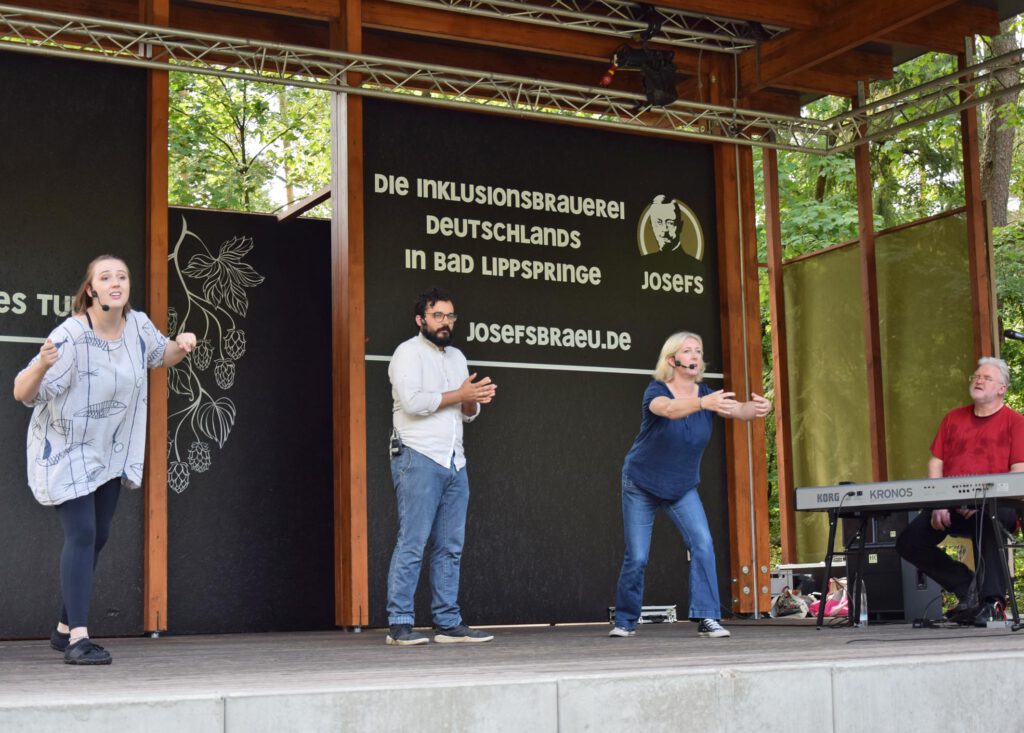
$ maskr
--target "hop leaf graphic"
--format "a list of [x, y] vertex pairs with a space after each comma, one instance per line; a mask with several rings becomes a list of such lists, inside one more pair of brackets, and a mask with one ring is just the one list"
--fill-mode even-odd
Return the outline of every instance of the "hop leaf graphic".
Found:
[[209, 445], [204, 441], [196, 440], [191, 444], [188, 455], [188, 464], [195, 472], [202, 473], [209, 469], [211, 462], [211, 455]]
[[247, 236], [235, 236], [230, 240], [223, 242], [216, 258], [201, 252], [191, 257], [184, 271], [187, 276], [203, 281], [203, 296], [215, 307], [224, 307], [244, 317], [248, 308], [248, 296], [245, 289], [255, 287], [264, 281], [264, 277], [260, 275], [248, 264], [242, 261], [245, 256], [253, 247], [253, 239]]
[[214, 374], [216, 382], [220, 388], [226, 390], [230, 388], [233, 384], [235, 376], [235, 364], [230, 359], [222, 358], [215, 361]]
[[182, 493], [188, 486], [190, 476], [190, 472], [188, 463], [181, 461], [169, 462], [168, 471], [168, 486], [177, 493]]
[[178, 317], [175, 307], [168, 307], [168, 317], [167, 334], [170, 338], [174, 336], [178, 325], [177, 321]]
[[213, 346], [209, 339], [200, 339], [190, 354], [193, 363], [198, 370], [202, 371], [209, 367], [213, 356]]
[[227, 331], [224, 337], [223, 342], [224, 352], [232, 359], [236, 361], [240, 359], [244, 354], [246, 349], [246, 339], [244, 330], [233, 328]]

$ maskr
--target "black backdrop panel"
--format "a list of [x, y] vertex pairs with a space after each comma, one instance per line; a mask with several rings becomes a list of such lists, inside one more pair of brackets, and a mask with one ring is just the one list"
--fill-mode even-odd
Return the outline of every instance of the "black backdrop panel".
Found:
[[[711, 372], [721, 366], [713, 166], [711, 147], [369, 100], [365, 104], [365, 187], [368, 480], [371, 624], [385, 624], [386, 575], [398, 521], [386, 454], [391, 404], [386, 362], [400, 342], [416, 333], [411, 310], [417, 293], [434, 284], [452, 291], [460, 319], [453, 332], [474, 370], [492, 377], [498, 385], [497, 399], [465, 430], [471, 493], [461, 599], [469, 623], [519, 623], [598, 620], [612, 603], [623, 551], [619, 483], [622, 462], [641, 421], [640, 401], [665, 336], [682, 328], [703, 334]], [[658, 519], [647, 578], [647, 604], [676, 603], [686, 615], [688, 570], [683, 544], [666, 517]], [[723, 602], [728, 603], [728, 544], [721, 427], [705, 454], [702, 492], [715, 538]], [[687, 206], [682, 240], [688, 251], [640, 254], [653, 243], [647, 208], [660, 194]], [[430, 623], [426, 570], [417, 597], [417, 620]], [[702, 228], [696, 249], [694, 219]]]
[[[584, 380], [560, 371], [551, 375], [551, 384], [538, 389], [535, 375], [520, 369], [489, 369], [504, 395], [515, 394], [515, 405], [501, 408], [497, 402], [465, 431], [471, 494], [462, 567], [461, 604], [468, 623], [545, 623], [604, 620], [607, 606], [612, 606], [623, 548], [619, 480], [623, 458], [634, 436], [627, 430], [612, 429], [640, 418], [639, 398], [648, 380], [641, 376], [593, 375]], [[371, 625], [386, 625], [386, 581], [391, 549], [397, 529], [397, 516], [384, 439], [370, 440], [368, 461]], [[667, 516], [657, 517], [645, 587], [646, 604], [677, 604], [685, 617], [689, 570], [682, 541]], [[716, 550], [723, 603], [728, 604], [728, 524], [724, 501], [713, 490], [724, 484], [721, 428], [719, 424], [704, 457], [701, 493], [707, 509]], [[584, 422], [571, 410], [550, 411], [549, 396], [554, 393], [567, 403], [583, 404], [602, 393], [603, 414], [620, 423]], [[385, 364], [368, 365], [367, 397], [383, 401], [391, 393]], [[390, 429], [390, 414], [368, 405], [368, 435], [385, 437]], [[417, 617], [419, 623], [430, 624], [428, 575], [424, 569], [417, 595]]]
[[[169, 629], [175, 633], [212, 633], [333, 628], [334, 611], [330, 297], [330, 222], [302, 220], [280, 225], [273, 216], [172, 208], [170, 218], [171, 261], [169, 303], [177, 329], [193, 331], [210, 346], [206, 358], [192, 357], [176, 369], [169, 401], [170, 466], [169, 529]], [[228, 268], [219, 282], [214, 270], [201, 267], [215, 257]], [[224, 287], [229, 278], [236, 284], [234, 289]]]
[[[59, 610], [59, 556], [63, 537], [54, 509], [39, 506], [27, 485], [24, 446], [30, 411], [10, 398], [15, 375], [39, 349], [39, 343], [22, 343], [15, 339], [42, 339], [69, 314], [70, 298], [91, 258], [107, 252], [125, 258], [133, 274], [131, 301], [138, 306], [145, 302], [144, 253], [145, 217], [145, 72], [109, 65], [0, 53], [0, 139], [5, 142], [0, 161], [0, 219], [3, 223], [0, 290], [0, 462], [5, 468], [0, 483], [4, 509], [0, 546], [0, 638], [47, 636]], [[96, 635], [124, 635], [142, 632], [142, 493], [123, 491], [110, 540], [97, 570], [90, 625]]]

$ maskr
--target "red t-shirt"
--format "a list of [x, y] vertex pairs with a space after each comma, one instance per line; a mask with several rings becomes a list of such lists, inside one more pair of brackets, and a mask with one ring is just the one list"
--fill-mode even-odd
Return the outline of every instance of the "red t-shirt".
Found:
[[1005, 405], [997, 412], [987, 417], [976, 417], [973, 404], [950, 411], [943, 419], [931, 447], [932, 454], [943, 461], [943, 476], [959, 476], [1010, 472], [1011, 464], [1024, 463], [1024, 416]]

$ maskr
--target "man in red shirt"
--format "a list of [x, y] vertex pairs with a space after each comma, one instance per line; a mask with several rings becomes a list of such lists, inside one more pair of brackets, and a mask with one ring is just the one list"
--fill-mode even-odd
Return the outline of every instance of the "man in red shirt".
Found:
[[[956, 594], [959, 602], [948, 616], [983, 627], [989, 619], [1003, 618], [1003, 605], [1007, 589], [997, 563], [1006, 562], [1000, 538], [995, 536], [987, 519], [973, 508], [953, 507], [921, 512], [901, 533], [896, 542], [897, 552], [948, 591]], [[1009, 370], [1004, 360], [983, 356], [970, 380], [969, 393], [974, 404], [951, 410], [944, 418], [932, 443], [928, 471], [929, 478], [1013, 472], [1024, 472], [1024, 417], [1003, 403], [1009, 384]], [[978, 570], [977, 575], [937, 546], [949, 535], [972, 538]], [[1017, 510], [1009, 506], [999, 506], [999, 519], [1009, 531], [1014, 531], [1018, 523]]]

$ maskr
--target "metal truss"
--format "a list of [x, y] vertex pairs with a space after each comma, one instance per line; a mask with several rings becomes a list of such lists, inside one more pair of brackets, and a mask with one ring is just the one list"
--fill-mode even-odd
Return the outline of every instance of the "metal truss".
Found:
[[[643, 5], [617, 0], [551, 0], [549, 4], [533, 3], [522, 0], [388, 0], [393, 3], [586, 32], [630, 40], [648, 30]], [[645, 6], [656, 12], [662, 22], [659, 30], [649, 39], [659, 44], [735, 54], [755, 46], [759, 40], [765, 40], [780, 32], [781, 28], [756, 26], [763, 34], [759, 37], [752, 26], [745, 22], [691, 13], [672, 8]]]
[[[1005, 99], [1024, 91], [1024, 61], [1021, 50], [1015, 50], [934, 79], [915, 87], [863, 105], [849, 112], [836, 116], [831, 120], [841, 132], [826, 152], [835, 153], [847, 151], [865, 141], [871, 142], [890, 137], [909, 128], [923, 126], [932, 121], [986, 103], [999, 104]], [[999, 77], [1002, 72], [1013, 72], [1011, 81], [1004, 83]]]
[[261, 82], [325, 89], [329, 91], [478, 110], [543, 119], [570, 117], [574, 123], [598, 127], [638, 130], [674, 137], [727, 141], [793, 150], [817, 147], [822, 153], [831, 131], [827, 122], [679, 101], [667, 107], [650, 107], [642, 94], [626, 92], [363, 55], [229, 37], [0, 5], [0, 48], [6, 50], [96, 60], [146, 68], [193, 72]]
[[1000, 96], [1020, 87], [1021, 83], [1007, 88], [995, 84], [995, 71], [1012, 68], [1021, 74], [1020, 52], [1010, 53], [826, 120], [772, 114], [721, 106], [680, 101], [665, 107], [651, 107], [640, 94], [363, 55], [243, 39], [0, 5], [0, 50], [110, 62], [145, 68], [196, 73], [472, 110], [552, 121], [564, 117], [576, 124], [613, 129], [639, 131], [671, 137], [732, 143], [816, 154], [833, 154]]

